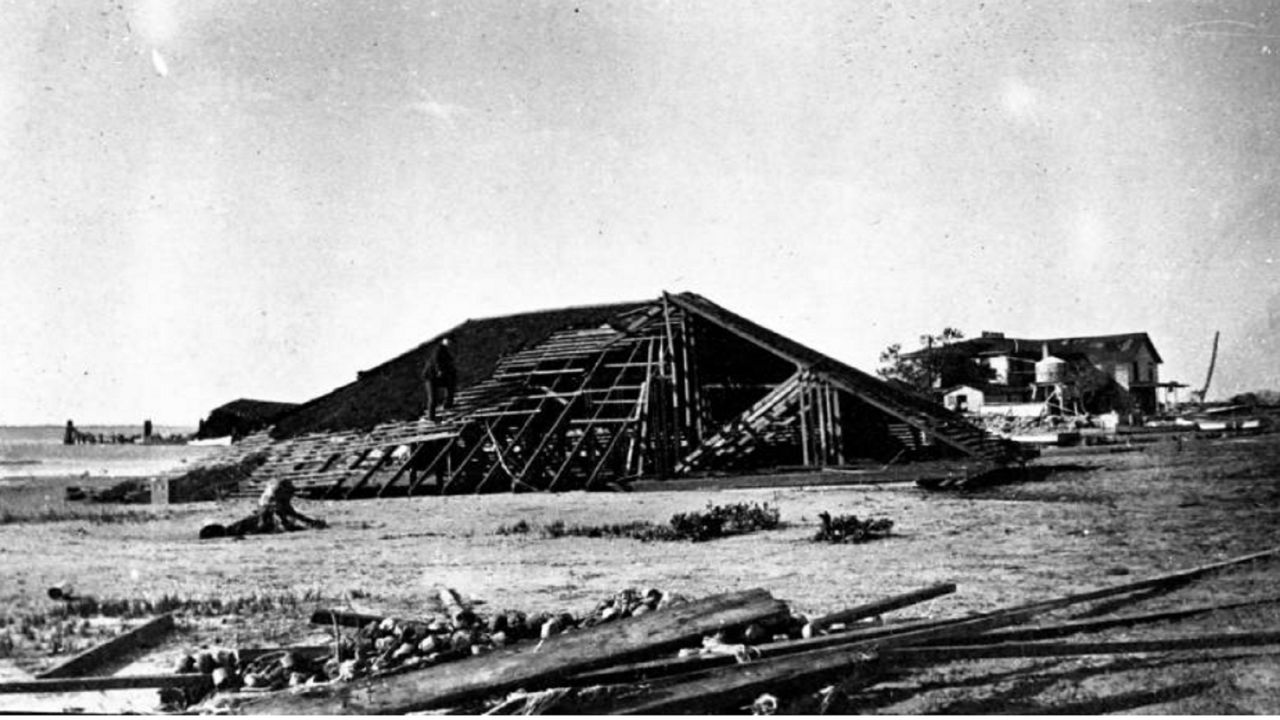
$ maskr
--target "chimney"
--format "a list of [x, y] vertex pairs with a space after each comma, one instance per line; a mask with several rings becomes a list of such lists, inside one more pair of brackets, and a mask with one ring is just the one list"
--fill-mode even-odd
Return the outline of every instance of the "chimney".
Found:
[[1047, 341], [1046, 343], [1042, 343], [1042, 359], [1046, 359], [1050, 357], [1050, 353]]

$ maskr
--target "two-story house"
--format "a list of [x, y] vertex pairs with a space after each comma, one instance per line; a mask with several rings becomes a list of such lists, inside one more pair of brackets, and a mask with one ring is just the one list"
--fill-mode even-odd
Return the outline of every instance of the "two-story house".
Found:
[[[1159, 379], [1160, 356], [1147, 333], [1132, 333], [1098, 336], [1034, 339], [1006, 337], [1003, 333], [984, 331], [981, 336], [910, 353], [903, 357], [916, 359], [939, 355], [967, 360], [989, 368], [989, 379], [979, 390], [990, 396], [1000, 397], [1005, 402], [1028, 402], [1038, 397], [1036, 365], [1047, 357], [1057, 358], [1074, 369], [1073, 378], [1082, 378], [1081, 370], [1090, 369], [1090, 411], [1125, 410], [1153, 413], [1157, 408], [1157, 388], [1164, 386]], [[947, 377], [945, 371], [935, 378], [935, 388], [942, 390], [957, 385], [957, 378]], [[955, 367], [954, 362], [941, 365]]]

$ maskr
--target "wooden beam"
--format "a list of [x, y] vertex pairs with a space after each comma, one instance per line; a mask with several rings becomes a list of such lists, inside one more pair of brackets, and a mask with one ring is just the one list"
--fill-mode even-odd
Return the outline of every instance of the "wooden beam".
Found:
[[[1179, 582], [1232, 566], [1270, 557], [1280, 552], [1280, 548], [1103, 589], [1005, 608], [969, 618], [921, 621], [841, 632], [802, 639], [763, 644], [754, 648], [763, 658], [804, 652], [827, 647], [857, 644], [890, 637], [907, 635], [979, 621], [998, 620], [991, 628], [1018, 624], [1038, 615], [1081, 603], [1112, 597], [1170, 582]], [[691, 657], [657, 660], [584, 673], [573, 678], [572, 685], [589, 685], [631, 682], [733, 664], [737, 660], [728, 656], [695, 656]], [[1173, 619], [1199, 613], [1261, 603], [1280, 601], [1280, 596], [1263, 599], [1156, 614], [1079, 623], [1071, 632], [1085, 632], [1108, 627]], [[1017, 629], [971, 636], [961, 642], [983, 642], [989, 637], [1014, 639], [1037, 629]], [[1048, 632], [1062, 624], [1043, 629]], [[951, 638], [966, 636], [946, 635]]]
[[497, 694], [539, 683], [545, 685], [578, 672], [653, 653], [671, 650], [699, 641], [705, 635], [728, 628], [785, 617], [788, 608], [764, 590], [753, 590], [710, 597], [632, 618], [560, 635], [533, 646], [529, 644], [406, 673], [315, 689], [316, 695], [303, 697], [286, 692], [268, 693], [258, 700], [248, 700], [235, 710], [257, 715], [294, 713], [320, 715], [343, 713], [374, 714], [398, 714], [453, 705], [474, 698]]
[[969, 620], [955, 624], [794, 654], [711, 670], [687, 680], [658, 688], [630, 702], [625, 701], [610, 709], [612, 713], [655, 715], [681, 713], [717, 713], [749, 702], [762, 691], [776, 692], [789, 685], [815, 683], [824, 678], [848, 673], [855, 666], [871, 659], [884, 648], [918, 645], [937, 638], [966, 636], [1004, 625], [1024, 621], [1024, 617], [996, 616]]
[[800, 441], [802, 452], [802, 463], [805, 467], [810, 465], [810, 439], [808, 411], [809, 406], [808, 399], [809, 378], [806, 372], [800, 383], [799, 398], [800, 432]]
[[955, 592], [957, 586], [953, 583], [942, 583], [849, 608], [825, 615], [811, 621], [813, 628], [821, 630], [837, 623], [846, 623], [865, 618], [875, 616]]
[[[445, 494], [449, 488], [460, 476], [477, 453], [483, 447], [483, 440], [478, 437], [473, 439], [470, 449], [464, 455], [458, 465], [450, 470], [441, 487], [440, 494]], [[488, 423], [480, 423], [487, 426]]]
[[[358, 629], [364, 628], [371, 624], [379, 624], [385, 620], [387, 616], [332, 609], [319, 609], [313, 612], [309, 620], [311, 624], [328, 628], [339, 627]], [[430, 623], [425, 620], [398, 618], [391, 618], [399, 625], [410, 626], [425, 631]]]
[[1271, 596], [1265, 598], [1236, 602], [1201, 606], [1135, 615], [1128, 615], [1102, 619], [1068, 621], [1051, 625], [997, 630], [968, 640], [975, 644], [990, 644], [996, 642], [1012, 642], [1050, 639], [1120, 627], [1129, 627], [1142, 624], [1176, 621], [1199, 615], [1239, 608], [1280, 602], [1280, 596]]
[[206, 692], [212, 689], [212, 679], [210, 675], [199, 673], [183, 673], [181, 674], [166, 674], [127, 676], [38, 678], [40, 679], [9, 681], [0, 683], [0, 694], [27, 693], [54, 693], [87, 692], [113, 690], [163, 688], [188, 688]]
[[[512, 450], [518, 445], [540, 415], [548, 400], [554, 398], [558, 399], [563, 395], [571, 396], [569, 403], [561, 410], [566, 413], [569, 406], [578, 400], [595, 366], [591, 371], [587, 371], [576, 393], [560, 393], [555, 390], [564, 376], [557, 374], [545, 392], [536, 397], [537, 404], [533, 411], [525, 415], [525, 420], [511, 437], [507, 445], [507, 450]], [[523, 483], [523, 473], [518, 477], [512, 468], [506, 466], [502, 447], [490, 428], [485, 426], [494, 445], [497, 462], [491, 465], [475, 489], [479, 493], [496, 474], [499, 468], [503, 469], [511, 480], [511, 491]], [[577, 357], [564, 361], [564, 367], [568, 368]], [[595, 363], [598, 367], [599, 360]]]
[[840, 393], [833, 385], [831, 389], [834, 420], [835, 441], [836, 451], [836, 462], [839, 466], [845, 464], [846, 460], [844, 452], [844, 444], [843, 419], [840, 402]]
[[[440, 462], [447, 457], [449, 453], [462, 436], [463, 430], [470, 426], [465, 426], [443, 444], [441, 448], [420, 474], [412, 480], [405, 494], [411, 496], [418, 486], [437, 469]], [[379, 493], [381, 497], [397, 478], [393, 476]], [[408, 461], [400, 470], [410, 467]], [[427, 446], [424, 444], [420, 451], [425, 452]]]
[[50, 669], [37, 675], [40, 679], [63, 678], [86, 676], [105, 664], [135, 652], [140, 649], [156, 645], [162, 638], [174, 629], [174, 620], [172, 614], [165, 614], [85, 651]]
[[350, 487], [345, 494], [345, 498], [351, 498], [355, 492], [365, 486], [375, 473], [379, 471], [391, 458], [391, 451], [384, 450], [372, 467], [360, 477], [357, 483]]
[[618, 428], [615, 431], [587, 479], [585, 485], [585, 489], [592, 489], [600, 473], [617, 447], [619, 447], [618, 442], [628, 431], [633, 421], [629, 417], [626, 422]]
[[526, 480], [527, 475], [539, 460], [540, 456], [553, 437], [561, 431], [572, 410], [582, 398], [582, 392], [587, 386], [609, 353], [606, 347], [599, 351], [586, 374], [582, 377], [577, 390], [562, 408], [550, 427], [543, 431], [541, 438], [518, 473], [513, 476], [513, 483], [521, 483], [527, 485], [533, 485]]
[[[593, 430], [596, 423], [600, 421], [604, 403], [608, 403], [611, 399], [614, 391], [618, 389], [617, 381], [621, 378], [621, 373], [615, 377], [604, 398], [599, 403], [578, 439], [573, 443], [554, 473], [546, 490], [554, 490], [569, 467], [574, 461], [576, 455], [586, 444]], [[587, 483], [589, 487], [607, 457], [608, 452], [612, 450], [614, 444], [611, 440], [605, 455], [595, 467], [588, 477]], [[627, 419], [614, 431], [613, 440], [617, 439], [626, 429], [629, 425], [632, 412], [629, 410]], [[628, 363], [635, 359], [643, 343], [639, 341], [631, 344], [631, 350], [627, 358]], [[627, 400], [622, 400], [634, 406], [637, 400]]]
[[1013, 642], [984, 645], [935, 646], [915, 648], [897, 648], [883, 651], [882, 658], [902, 663], [945, 662], [976, 659], [1048, 657], [1166, 652], [1280, 645], [1280, 631], [1270, 630], [1215, 634], [1199, 636], [1129, 641], [1069, 642]]

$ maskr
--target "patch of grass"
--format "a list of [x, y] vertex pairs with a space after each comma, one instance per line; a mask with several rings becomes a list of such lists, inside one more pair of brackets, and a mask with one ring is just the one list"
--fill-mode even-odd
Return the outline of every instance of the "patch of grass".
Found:
[[[560, 520], [542, 525], [538, 530], [541, 537], [551, 539], [566, 537], [617, 538], [635, 539], [643, 542], [688, 540], [695, 542], [777, 528], [780, 523], [780, 511], [767, 503], [741, 503], [719, 506], [708, 503], [706, 511], [675, 514], [666, 526], [645, 521], [599, 525], [569, 525]], [[503, 536], [534, 533], [534, 526], [524, 519], [512, 524], [500, 526], [495, 533]]]
[[59, 507], [47, 505], [40, 507], [13, 509], [0, 509], [0, 524], [41, 523], [79, 521], [86, 521], [92, 524], [109, 524], [142, 523], [170, 517], [173, 513], [166, 511], [155, 511], [135, 509], [125, 510], [110, 508], [86, 507]]
[[511, 525], [502, 525], [497, 529], [496, 534], [501, 536], [529, 534], [534, 529], [527, 520], [522, 519]]
[[167, 594], [145, 598], [107, 598], [81, 597], [60, 603], [45, 611], [0, 614], [0, 658], [35, 654], [44, 655], [73, 653], [86, 649], [120, 632], [115, 625], [98, 626], [90, 618], [147, 619], [167, 613], [199, 617], [252, 616], [280, 612], [295, 615], [325, 601], [326, 597], [317, 589], [301, 592], [261, 593], [215, 597], [185, 597]]

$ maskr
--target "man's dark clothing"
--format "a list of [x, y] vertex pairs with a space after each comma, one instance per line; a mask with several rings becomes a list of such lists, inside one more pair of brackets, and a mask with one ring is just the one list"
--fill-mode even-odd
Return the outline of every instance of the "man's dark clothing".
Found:
[[435, 420], [437, 407], [451, 408], [453, 402], [457, 381], [456, 368], [453, 355], [449, 347], [442, 343], [437, 343], [428, 350], [423, 369], [423, 380], [426, 393], [428, 417]]

